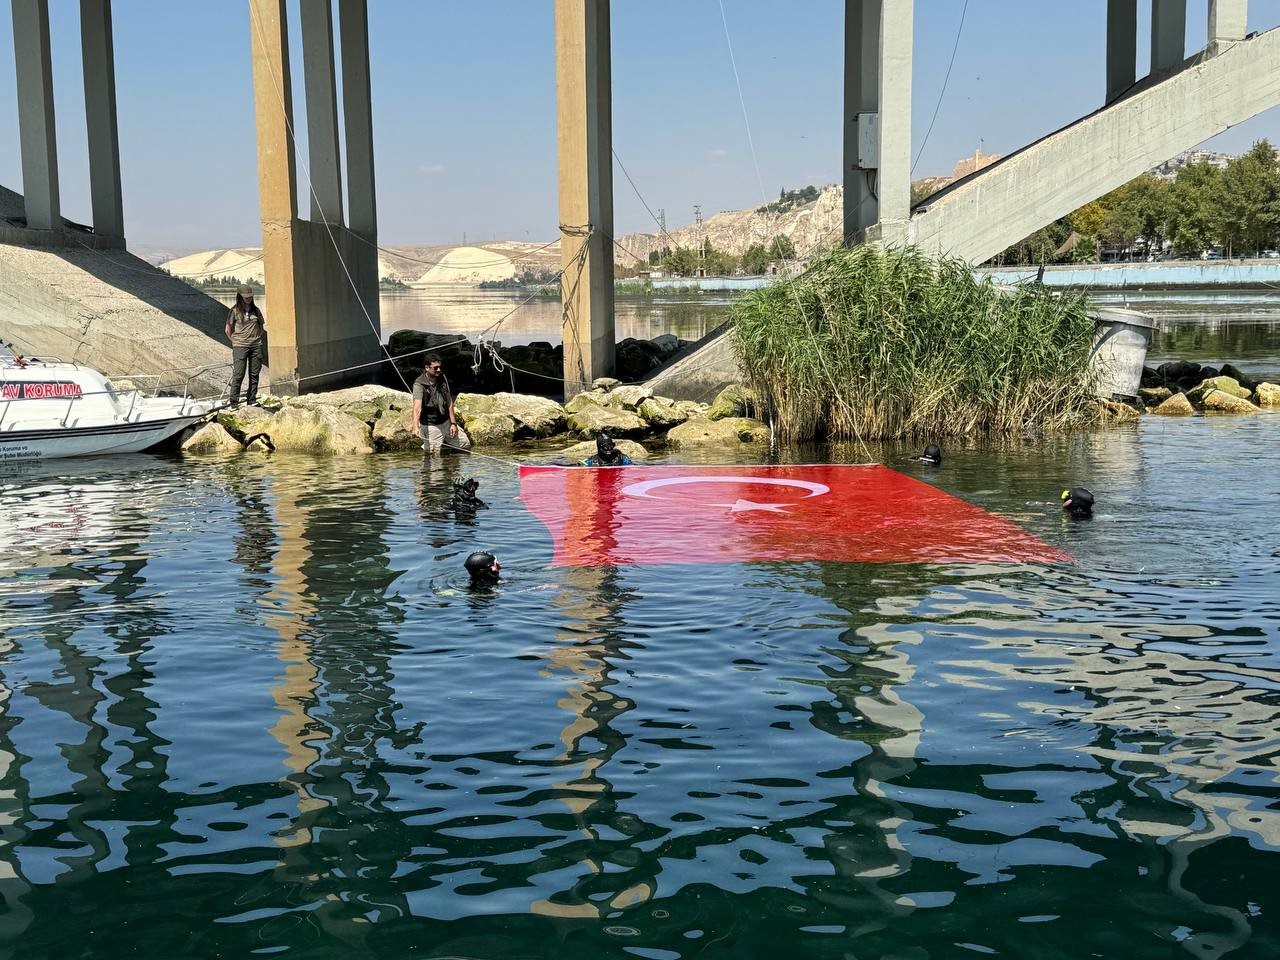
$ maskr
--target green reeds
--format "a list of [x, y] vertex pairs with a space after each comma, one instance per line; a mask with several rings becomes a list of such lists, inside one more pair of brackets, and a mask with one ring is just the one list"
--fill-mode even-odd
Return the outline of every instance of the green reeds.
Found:
[[1072, 426], [1094, 418], [1089, 360], [1095, 327], [1081, 294], [1051, 294], [1038, 285], [999, 290], [988, 280], [976, 281], [968, 265], [958, 260], [935, 261], [912, 248], [883, 249], [867, 245], [824, 253], [800, 277], [783, 280], [742, 297], [731, 309], [736, 353], [748, 380], [772, 410], [780, 440], [922, 437]]

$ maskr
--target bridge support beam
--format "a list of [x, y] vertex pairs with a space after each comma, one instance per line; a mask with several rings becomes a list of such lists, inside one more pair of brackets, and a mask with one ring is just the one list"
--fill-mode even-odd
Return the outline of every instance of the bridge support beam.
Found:
[[910, 213], [912, 48], [913, 44], [913, 0], [845, 0], [844, 242], [850, 245], [865, 240], [892, 243], [906, 242]]
[[306, 0], [300, 6], [309, 161], [311, 185], [310, 196], [311, 221], [343, 224], [343, 212], [338, 127], [337, 95], [334, 62], [334, 44], [332, 6], [330, 0]]
[[555, 0], [559, 195], [561, 230], [564, 366], [565, 399], [590, 387], [592, 379], [613, 373], [615, 358], [613, 255], [614, 216], [612, 169], [610, 18], [609, 0]]
[[41, 230], [61, 231], [61, 222], [48, 8], [47, 0], [12, 0], [13, 41], [16, 72], [19, 130], [25, 213], [28, 227]]
[[1107, 9], [1106, 52], [1106, 82], [1105, 103], [1113, 102], [1136, 82], [1137, 32], [1137, 0], [1108, 0]]
[[1209, 0], [1208, 19], [1207, 50], [1210, 56], [1215, 56], [1232, 43], [1242, 40], [1247, 34], [1247, 0]]
[[[262, 220], [265, 281], [269, 299], [268, 318], [270, 365], [273, 391], [284, 395], [373, 379], [379, 373], [374, 365], [381, 355], [378, 313], [376, 256], [369, 256], [369, 243], [376, 243], [376, 236], [358, 238], [340, 225], [299, 219], [295, 176], [291, 81], [285, 0], [249, 0], [258, 142], [260, 206]], [[348, 16], [343, 39], [362, 50], [367, 61], [367, 22], [356, 11]], [[369, 107], [366, 82], [361, 104], [343, 104], [367, 122]], [[371, 195], [361, 201], [371, 209], [374, 201]], [[355, 81], [348, 86], [349, 95], [360, 87]]]
[[117, 239], [123, 245], [124, 233], [115, 85], [113, 43], [110, 0], [81, 0], [81, 40], [93, 224], [95, 235]]
[[1152, 75], [1167, 73], [1179, 67], [1185, 58], [1186, 0], [1152, 0], [1151, 21], [1151, 62], [1150, 71]]
[[[340, 53], [342, 66], [344, 127], [346, 146], [348, 192], [348, 223], [352, 232], [371, 243], [376, 243], [377, 229], [371, 108], [370, 68], [367, 23], [367, 0], [339, 0]], [[368, 247], [373, 257], [376, 272], [376, 248]]]

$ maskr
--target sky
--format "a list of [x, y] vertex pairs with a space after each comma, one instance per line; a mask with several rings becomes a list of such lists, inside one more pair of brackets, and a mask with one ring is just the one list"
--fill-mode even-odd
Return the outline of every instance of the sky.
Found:
[[[612, 11], [614, 149], [637, 189], [614, 167], [616, 234], [656, 229], [646, 207], [665, 210], [669, 227], [692, 222], [694, 203], [706, 213], [753, 206], [787, 188], [835, 183], [841, 169], [843, 0], [722, 0], [695, 0], [614, 0]], [[389, 245], [510, 239], [544, 241], [557, 236], [554, 22], [552, 0], [369, 0], [373, 114], [380, 242]], [[260, 244], [249, 12], [245, 0], [113, 0], [113, 14], [126, 233], [131, 246], [198, 249]], [[1104, 93], [1105, 0], [916, 0], [912, 116], [914, 177], [945, 174], [973, 150], [1005, 154], [1099, 107]], [[90, 220], [77, 2], [50, 0], [62, 215], [82, 223]], [[21, 190], [11, 20], [0, 15], [0, 184]], [[1280, 144], [1279, 108], [1246, 122], [1208, 143], [1214, 149], [1237, 154], [1264, 136]], [[305, 168], [305, 127], [296, 0], [290, 0], [299, 165]], [[1204, 45], [1208, 0], [1188, 0], [1187, 51]], [[1249, 0], [1250, 30], [1280, 26], [1280, 0]], [[1139, 76], [1145, 73], [1150, 0], [1139, 0]]]

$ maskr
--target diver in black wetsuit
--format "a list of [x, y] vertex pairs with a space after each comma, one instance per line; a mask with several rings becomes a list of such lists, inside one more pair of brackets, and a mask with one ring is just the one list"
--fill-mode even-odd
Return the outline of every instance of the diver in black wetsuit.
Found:
[[602, 432], [596, 438], [596, 454], [582, 461], [582, 465], [591, 467], [600, 466], [623, 466], [632, 464], [632, 460], [618, 449], [608, 433]]
[[935, 444], [929, 444], [925, 448], [918, 461], [930, 466], [939, 467], [942, 465], [942, 454], [939, 446]]
[[1079, 520], [1091, 519], [1095, 500], [1090, 491], [1082, 487], [1064, 490], [1061, 496], [1063, 509], [1072, 519]]
[[486, 551], [475, 551], [468, 556], [464, 562], [464, 566], [470, 576], [470, 585], [473, 589], [491, 587], [497, 584], [500, 578], [500, 565], [494, 555]]

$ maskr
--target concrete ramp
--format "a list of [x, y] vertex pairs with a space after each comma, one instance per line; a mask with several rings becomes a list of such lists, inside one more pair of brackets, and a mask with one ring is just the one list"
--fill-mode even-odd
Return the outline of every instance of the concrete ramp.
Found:
[[1119, 100], [930, 196], [913, 211], [908, 237], [928, 252], [954, 255], [974, 263], [983, 262], [1032, 233], [1131, 180], [1156, 165], [1280, 103], [1280, 28], [1233, 43], [1215, 56], [1198, 55], [1170, 77], [1141, 82]]
[[[161, 383], [178, 384], [195, 368], [229, 364], [231, 352], [222, 333], [227, 311], [219, 302], [123, 250], [54, 246], [42, 247], [0, 242], [0, 338], [13, 340], [22, 350], [38, 355], [51, 355], [88, 365], [116, 378], [140, 373], [160, 376]], [[218, 393], [227, 382], [229, 366], [218, 366], [195, 378], [192, 389], [199, 393]]]

